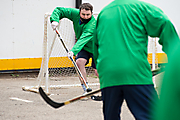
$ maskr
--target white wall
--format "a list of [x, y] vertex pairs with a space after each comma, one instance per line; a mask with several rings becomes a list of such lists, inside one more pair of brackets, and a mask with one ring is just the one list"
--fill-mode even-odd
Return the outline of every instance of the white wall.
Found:
[[17, 58], [28, 58], [41, 57], [42, 53], [43, 29], [44, 15], [47, 12], [52, 12], [55, 7], [58, 6], [63, 6], [74, 7], [75, 5], [75, 0], [0, 0], [0, 42], [1, 40], [0, 47], [0, 59]]
[[102, 9], [103, 8], [111, 2], [114, 0], [82, 0], [82, 3], [91, 3], [92, 4], [94, 9], [93, 12], [95, 13], [99, 13]]
[[[75, 5], [75, 0], [0, 0], [0, 55], [0, 59], [19, 58], [30, 58], [41, 57], [42, 53], [43, 30], [44, 14], [47, 12], [52, 12], [55, 7], [58, 6], [74, 7]], [[179, 7], [180, 3], [178, 0], [143, 0], [152, 3], [158, 6], [167, 14], [174, 24], [178, 32], [179, 30], [180, 32], [180, 17], [179, 13], [180, 9]], [[102, 8], [104, 7], [113, 0], [82, 0], [83, 4], [85, 2], [90, 2], [94, 7], [94, 13], [99, 13]]]

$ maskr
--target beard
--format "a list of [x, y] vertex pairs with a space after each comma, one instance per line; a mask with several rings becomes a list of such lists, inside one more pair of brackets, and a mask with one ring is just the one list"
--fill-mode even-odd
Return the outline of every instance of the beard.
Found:
[[80, 20], [84, 23], [86, 24], [87, 23], [91, 20], [91, 16], [89, 19], [85, 19], [80, 17]]

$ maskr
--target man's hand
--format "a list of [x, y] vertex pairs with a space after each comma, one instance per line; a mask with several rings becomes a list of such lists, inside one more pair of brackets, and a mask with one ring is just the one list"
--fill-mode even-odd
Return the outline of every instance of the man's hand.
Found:
[[52, 29], [55, 30], [57, 27], [59, 23], [55, 21], [54, 20], [51, 24]]
[[68, 58], [71, 58], [69, 57], [73, 58], [74, 53], [71, 51], [70, 50], [67, 54]]

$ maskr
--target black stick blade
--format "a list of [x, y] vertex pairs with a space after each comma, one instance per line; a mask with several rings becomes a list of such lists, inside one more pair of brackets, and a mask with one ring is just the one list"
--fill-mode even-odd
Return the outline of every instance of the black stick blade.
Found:
[[63, 106], [66, 104], [64, 103], [59, 103], [55, 102], [48, 97], [41, 87], [39, 87], [39, 92], [41, 96], [46, 102], [47, 103], [54, 108], [58, 108]]
[[159, 68], [152, 71], [152, 75], [155, 76], [165, 71], [165, 68], [161, 67], [163, 68]]

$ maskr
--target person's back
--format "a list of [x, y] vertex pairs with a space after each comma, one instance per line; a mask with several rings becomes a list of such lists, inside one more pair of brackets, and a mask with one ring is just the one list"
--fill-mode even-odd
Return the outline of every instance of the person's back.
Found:
[[152, 75], [150, 66], [147, 59], [147, 54], [148, 36], [155, 37], [159, 37], [159, 42], [163, 47], [163, 51], [169, 54], [171, 49], [175, 43], [179, 42], [179, 37], [171, 22], [163, 12], [158, 8], [148, 3], [136, 0], [115, 0], [103, 9], [98, 16], [97, 21], [95, 33], [94, 50], [94, 56], [100, 81], [100, 85], [102, 94], [104, 120], [120, 120], [121, 107], [124, 99], [129, 109], [133, 115], [137, 120], [152, 120], [154, 116], [152, 114], [157, 104], [158, 96], [153, 84], [152, 79]]
[[[115, 0], [107, 6], [101, 11], [97, 20], [97, 33], [98, 55], [98, 57], [96, 53], [95, 55], [97, 59], [97, 67], [100, 79], [104, 80], [99, 82], [101, 82], [101, 88], [117, 85], [131, 85], [152, 84], [152, 78], [151, 69], [147, 59], [147, 54], [148, 36], [155, 37], [160, 37], [159, 43], [163, 45], [165, 53], [169, 51], [165, 48], [169, 48], [170, 42], [169, 38], [176, 37], [178, 36], [172, 32], [172, 35], [167, 34], [165, 30], [164, 34], [161, 30], [163, 25], [164, 27], [169, 21], [166, 15], [158, 8], [150, 4], [141, 1], [135, 0]], [[171, 29], [173, 28], [173, 24], [172, 26], [167, 26]], [[109, 80], [113, 78], [118, 78], [115, 80]], [[108, 73], [111, 71], [110, 75]]]

